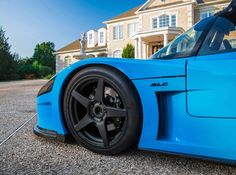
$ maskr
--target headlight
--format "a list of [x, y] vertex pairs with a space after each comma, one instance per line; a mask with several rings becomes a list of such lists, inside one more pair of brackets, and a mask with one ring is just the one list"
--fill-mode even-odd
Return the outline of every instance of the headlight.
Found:
[[42, 95], [51, 91], [53, 87], [53, 86], [56, 76], [55, 76], [49, 80], [40, 90], [38, 94], [38, 96]]

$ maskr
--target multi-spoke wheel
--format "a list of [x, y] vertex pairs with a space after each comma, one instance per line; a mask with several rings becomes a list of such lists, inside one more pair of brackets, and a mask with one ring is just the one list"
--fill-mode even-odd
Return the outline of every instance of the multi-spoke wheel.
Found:
[[129, 80], [118, 72], [110, 68], [102, 67], [90, 67], [78, 72], [72, 79], [65, 90], [63, 108], [65, 121], [68, 129], [75, 139], [85, 147], [95, 152], [106, 154], [115, 154], [123, 151], [138, 142], [141, 126], [141, 112], [138, 95], [135, 89]]

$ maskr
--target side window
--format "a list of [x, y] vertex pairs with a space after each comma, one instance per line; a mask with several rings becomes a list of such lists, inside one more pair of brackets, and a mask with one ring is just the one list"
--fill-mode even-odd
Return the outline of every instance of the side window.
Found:
[[236, 26], [234, 23], [227, 19], [222, 17], [218, 17], [218, 18], [208, 34], [200, 50], [199, 55], [204, 55], [221, 53], [228, 52], [236, 51]]
[[154, 54], [151, 58], [152, 59], [161, 59], [161, 58], [166, 56], [167, 54], [167, 50], [169, 46], [167, 46], [163, 48]]
[[204, 33], [208, 30], [209, 26], [211, 26], [215, 19], [215, 17], [209, 17], [211, 18], [207, 18], [201, 21], [195, 25], [190, 29], [186, 32], [179, 36], [169, 44], [169, 45], [162, 49], [151, 57], [151, 59], [167, 59], [180, 58], [184, 58], [192, 56], [196, 54], [196, 50], [198, 50], [199, 46], [198, 42], [199, 43], [201, 43], [203, 39], [203, 33]]

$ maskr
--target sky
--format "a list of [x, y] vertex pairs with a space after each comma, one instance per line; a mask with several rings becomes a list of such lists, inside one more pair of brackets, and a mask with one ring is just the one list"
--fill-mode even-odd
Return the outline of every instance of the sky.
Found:
[[146, 2], [146, 0], [0, 0], [0, 25], [6, 33], [10, 43], [12, 52], [19, 54], [20, 57], [31, 57], [33, 53], [36, 44], [49, 41], [54, 42], [57, 49], [61, 48], [79, 38], [81, 32], [85, 32], [91, 29], [97, 29], [105, 25], [101, 22], [111, 19], [111, 18]]

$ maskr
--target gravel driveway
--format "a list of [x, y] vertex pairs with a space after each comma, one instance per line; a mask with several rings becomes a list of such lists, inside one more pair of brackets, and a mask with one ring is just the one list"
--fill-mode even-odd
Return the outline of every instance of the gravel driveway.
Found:
[[[229, 174], [236, 174], [236, 167], [225, 165], [194, 159], [168, 155], [158, 153], [134, 150], [125, 153], [117, 156], [104, 156], [92, 153], [81, 147], [73, 143], [62, 143], [51, 141], [35, 136], [32, 132], [33, 125], [36, 123], [36, 118], [29, 120], [35, 113], [35, 99], [38, 89], [46, 82], [43, 80], [36, 80], [32, 81], [26, 81], [8, 82], [0, 83], [0, 145], [10, 134], [15, 133], [12, 137], [1, 145], [0, 146], [0, 174], [74, 174], [158, 174], [177, 174], [181, 175], [190, 174], [224, 175]], [[25, 121], [29, 121], [19, 130], [17, 130]]]

